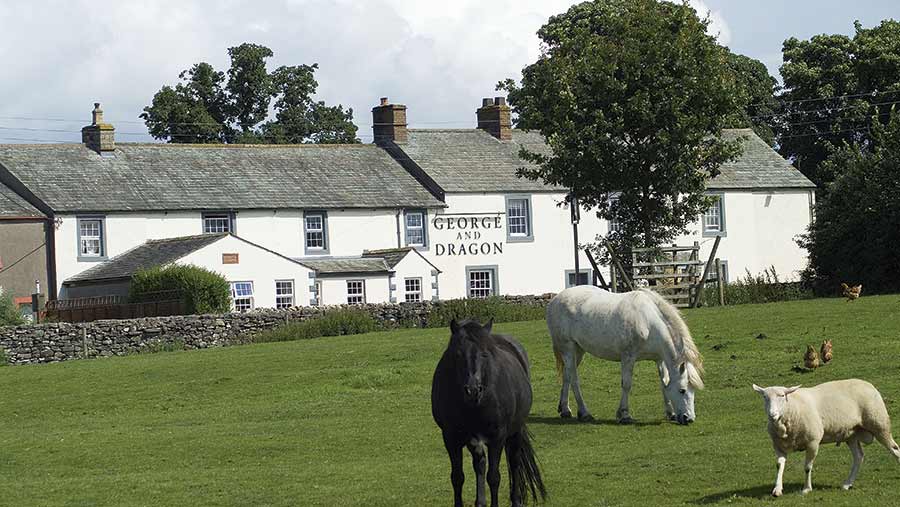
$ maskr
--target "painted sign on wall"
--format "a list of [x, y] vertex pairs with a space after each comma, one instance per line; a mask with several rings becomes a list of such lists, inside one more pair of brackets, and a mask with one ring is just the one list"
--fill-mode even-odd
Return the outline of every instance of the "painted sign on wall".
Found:
[[503, 218], [497, 213], [489, 214], [439, 215], [432, 219], [432, 228], [435, 236], [434, 251], [436, 256], [453, 256], [502, 254], [504, 234], [503, 227]]

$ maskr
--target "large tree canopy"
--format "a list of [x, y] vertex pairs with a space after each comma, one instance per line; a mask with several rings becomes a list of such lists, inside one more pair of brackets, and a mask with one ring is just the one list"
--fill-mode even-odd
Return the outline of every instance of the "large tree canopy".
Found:
[[734, 70], [729, 65], [729, 52], [707, 34], [708, 20], [701, 19], [686, 3], [678, 4], [653, 0], [597, 0], [576, 5], [552, 19], [537, 32], [544, 44], [539, 60], [523, 69], [521, 86], [509, 79], [499, 85], [507, 91], [521, 128], [540, 130], [552, 151], [547, 155], [524, 151], [522, 156], [534, 164], [520, 170], [522, 176], [570, 189], [584, 207], [597, 207], [600, 217], [617, 220], [622, 230], [611, 235], [618, 247], [660, 245], [684, 231], [711, 204], [704, 194], [707, 178], [716, 175], [721, 164], [737, 155], [740, 142], [724, 142], [720, 137], [721, 128], [731, 126], [742, 104]]
[[777, 129], [779, 150], [783, 156], [793, 159], [799, 170], [821, 187], [835, 179], [839, 167], [823, 164], [830, 154], [844, 144], [857, 145], [864, 150], [871, 142], [870, 128], [874, 119], [885, 120], [892, 105], [900, 100], [900, 21], [886, 20], [879, 25], [866, 30], [857, 21], [853, 38], [842, 35], [816, 35], [807, 40], [789, 39], [784, 42], [781, 72], [784, 84], [784, 93], [779, 97], [782, 107], [779, 114], [770, 117], [769, 122]]
[[775, 138], [775, 131], [770, 125], [772, 116], [777, 110], [778, 102], [775, 94], [779, 89], [777, 80], [769, 74], [768, 70], [762, 62], [743, 55], [728, 53], [728, 66], [734, 77], [738, 94], [737, 98], [739, 107], [729, 116], [727, 126], [736, 128], [747, 127], [752, 128], [754, 132], [769, 144], [774, 146]]
[[[357, 128], [353, 123], [353, 111], [342, 106], [329, 106], [313, 99], [318, 85], [314, 77], [317, 65], [282, 66], [269, 74], [266, 67], [266, 59], [274, 56], [270, 49], [260, 45], [246, 43], [228, 49], [231, 65], [227, 73], [217, 71], [208, 63], [199, 63], [179, 75], [181, 82], [172, 87], [167, 85], [154, 95], [152, 104], [146, 107], [141, 115], [153, 137], [173, 143], [358, 143]], [[273, 99], [274, 119], [266, 121]]]
[[837, 150], [823, 165], [824, 169], [835, 175], [830, 191], [820, 197], [816, 207], [815, 220], [800, 244], [809, 250], [810, 264], [804, 276], [820, 293], [836, 293], [841, 282], [852, 284], [862, 283], [870, 292], [895, 292], [900, 290], [900, 252], [896, 247], [900, 240], [900, 143], [900, 112], [895, 111], [885, 126], [876, 118], [872, 129], [870, 142], [864, 147], [860, 145], [845, 146]]

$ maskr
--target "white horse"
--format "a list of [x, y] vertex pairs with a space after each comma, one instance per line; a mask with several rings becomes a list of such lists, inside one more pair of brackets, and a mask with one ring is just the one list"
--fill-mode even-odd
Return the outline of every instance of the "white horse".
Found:
[[694, 389], [703, 389], [702, 372], [702, 359], [678, 310], [653, 291], [643, 290], [619, 294], [609, 292], [593, 286], [577, 286], [564, 290], [552, 299], [547, 308], [547, 323], [552, 340], [558, 373], [563, 377], [558, 410], [563, 418], [571, 417], [568, 402], [569, 385], [573, 388], [578, 407], [578, 418], [583, 421], [592, 419], [582, 397], [577, 373], [577, 369], [586, 351], [597, 357], [621, 362], [622, 396], [616, 415], [618, 422], [625, 424], [634, 422], [629, 413], [628, 398], [632, 383], [633, 367], [637, 360], [656, 360], [662, 389], [666, 417], [681, 424], [691, 423], [695, 419], [694, 402]]

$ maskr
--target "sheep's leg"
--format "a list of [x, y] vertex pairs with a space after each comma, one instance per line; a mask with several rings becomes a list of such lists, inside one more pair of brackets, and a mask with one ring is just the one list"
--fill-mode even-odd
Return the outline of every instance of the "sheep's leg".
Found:
[[661, 388], [663, 397], [665, 418], [670, 421], [676, 421], [676, 415], [672, 402], [668, 398], [666, 390], [666, 384], [668, 383], [669, 379], [668, 371], [663, 361], [657, 361], [657, 366], [659, 374]]
[[628, 399], [632, 385], [633, 369], [637, 358], [629, 354], [625, 354], [622, 358], [621, 363], [621, 379], [622, 393], [619, 407], [616, 414], [617, 419], [620, 424], [630, 424], [634, 422], [629, 413], [629, 403]]
[[778, 497], [782, 495], [783, 491], [783, 474], [786, 462], [786, 454], [778, 449], [775, 450], [777, 461], [777, 469], [775, 486], [772, 492], [772, 496]]
[[854, 437], [847, 441], [848, 446], [852, 455], [852, 463], [849, 477], [841, 487], [845, 490], [851, 489], [864, 459], [864, 453], [859, 439]]
[[805, 467], [806, 480], [805, 485], [801, 492], [806, 494], [812, 491], [812, 474], [813, 464], [818, 452], [818, 443], [812, 443], [807, 448], [806, 452]]

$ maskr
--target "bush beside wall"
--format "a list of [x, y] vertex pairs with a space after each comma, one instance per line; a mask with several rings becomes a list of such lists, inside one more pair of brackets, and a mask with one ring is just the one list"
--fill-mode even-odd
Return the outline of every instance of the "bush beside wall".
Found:
[[129, 295], [129, 302], [136, 303], [155, 300], [159, 293], [169, 291], [177, 291], [185, 301], [186, 313], [191, 314], [220, 313], [228, 312], [231, 307], [230, 285], [222, 275], [201, 267], [189, 265], [171, 265], [163, 268], [157, 267], [139, 271], [133, 275]]
[[[781, 282], [774, 268], [769, 268], [764, 273], [753, 276], [748, 270], [744, 277], [734, 282], [725, 284], [724, 289], [725, 305], [763, 303], [809, 299], [815, 297], [814, 292], [805, 284], [801, 282]], [[707, 283], [703, 292], [702, 299], [703, 306], [719, 306], [718, 288], [716, 283]]]

